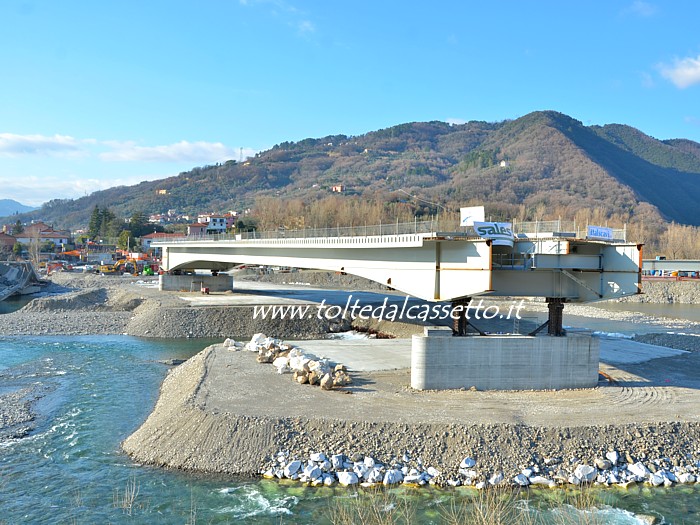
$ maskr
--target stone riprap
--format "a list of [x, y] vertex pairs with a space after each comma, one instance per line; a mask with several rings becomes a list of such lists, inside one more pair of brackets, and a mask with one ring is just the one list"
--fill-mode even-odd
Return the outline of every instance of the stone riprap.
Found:
[[614, 485], [626, 488], [639, 483], [654, 486], [671, 486], [675, 484], [692, 484], [700, 482], [700, 461], [675, 466], [666, 458], [657, 459], [646, 463], [622, 457], [616, 450], [605, 453], [606, 458], [598, 457], [592, 464], [578, 463], [574, 460], [567, 463], [561, 458], [538, 458], [516, 473], [490, 472], [481, 468], [473, 458], [467, 457], [462, 460], [456, 474], [444, 475], [437, 467], [424, 465], [420, 458], [413, 458], [406, 452], [398, 459], [385, 463], [370, 456], [337, 454], [327, 455], [322, 452], [315, 452], [301, 458], [281, 449], [270, 463], [259, 472], [266, 479], [287, 479], [315, 486], [331, 486], [337, 484], [344, 486], [360, 485], [364, 487], [401, 484], [415, 486], [435, 485], [443, 487], [471, 486], [480, 489], [496, 486], [507, 486], [518, 487], [537, 486], [554, 487], [564, 485], [581, 485], [590, 484], [610, 486]]
[[250, 341], [246, 343], [238, 342], [229, 338], [224, 341], [223, 346], [231, 350], [247, 350], [257, 354], [256, 362], [272, 364], [277, 370], [278, 374], [291, 373], [294, 381], [300, 384], [318, 385], [324, 390], [328, 390], [349, 385], [352, 381], [345, 366], [339, 363], [332, 364], [327, 358], [319, 358], [310, 354], [306, 354], [301, 348], [296, 348], [275, 338], [268, 337], [262, 333], [254, 334]]

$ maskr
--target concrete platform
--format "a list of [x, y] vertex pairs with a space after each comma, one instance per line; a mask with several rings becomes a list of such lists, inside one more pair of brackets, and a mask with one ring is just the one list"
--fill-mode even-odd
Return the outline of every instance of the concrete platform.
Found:
[[602, 337], [600, 340], [600, 361], [609, 364], [636, 364], [659, 358], [671, 357], [690, 353], [686, 351], [643, 343], [621, 338], [608, 338]]
[[[404, 369], [410, 368], [412, 343], [411, 339], [364, 339], [341, 339], [294, 341], [288, 341], [319, 357], [326, 357], [335, 362], [341, 362], [354, 371], [374, 371]], [[600, 361], [607, 364], [637, 364], [660, 358], [671, 357], [689, 353], [685, 351], [618, 338], [600, 338]]]
[[411, 358], [411, 339], [365, 339], [338, 339], [303, 341], [289, 341], [295, 346], [302, 348], [305, 352], [313, 354], [318, 357], [326, 357], [334, 362], [345, 364], [352, 371], [371, 371], [405, 369], [410, 368]]

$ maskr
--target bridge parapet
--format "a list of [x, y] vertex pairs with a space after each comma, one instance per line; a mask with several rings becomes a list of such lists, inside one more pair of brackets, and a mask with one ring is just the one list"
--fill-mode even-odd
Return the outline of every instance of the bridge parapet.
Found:
[[[479, 238], [472, 226], [462, 227], [457, 221], [441, 219], [439, 220], [417, 221], [401, 223], [327, 228], [308, 228], [292, 230], [282, 228], [275, 230], [261, 232], [257, 231], [232, 234], [194, 235], [180, 239], [169, 239], [166, 244], [181, 242], [190, 242], [194, 240], [209, 241], [259, 241], [264, 240], [342, 238], [350, 237], [359, 238], [369, 238], [411, 235], [430, 236], [449, 238]], [[587, 226], [582, 227], [574, 221], [555, 221], [513, 222], [513, 231], [519, 239], [538, 239], [585, 238]], [[613, 230], [613, 243], [624, 243], [626, 238], [626, 229]], [[154, 246], [160, 244], [153, 242]]]

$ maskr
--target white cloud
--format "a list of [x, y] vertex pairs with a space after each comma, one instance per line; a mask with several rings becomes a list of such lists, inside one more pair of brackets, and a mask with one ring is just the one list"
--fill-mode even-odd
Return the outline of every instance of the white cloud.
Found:
[[695, 84], [700, 83], [700, 54], [696, 58], [690, 57], [679, 59], [675, 59], [672, 65], [661, 64], [659, 67], [662, 76], [668, 79], [679, 88], [683, 89]]
[[[173, 144], [158, 146], [139, 146], [132, 142], [105, 142], [112, 150], [99, 154], [100, 159], [107, 161], [136, 161], [159, 162], [218, 162], [230, 159], [238, 160], [240, 152], [219, 142], [213, 143], [200, 141], [196, 142], [189, 142], [184, 140]], [[246, 153], [253, 151], [246, 148]]]
[[657, 10], [656, 6], [648, 2], [641, 0], [637, 0], [623, 10], [623, 14], [631, 14], [643, 17], [650, 17], [656, 14]]
[[0, 156], [13, 157], [28, 155], [69, 156], [79, 156], [85, 154], [84, 148], [86, 143], [69, 136], [61, 135], [46, 136], [37, 134], [31, 135], [22, 135], [10, 133], [0, 133]]
[[268, 10], [270, 14], [287, 24], [290, 28], [295, 28], [300, 36], [308, 36], [316, 32], [316, 27], [314, 23], [306, 17], [307, 13], [298, 8], [287, 0], [239, 0], [240, 5], [249, 8], [255, 6], [259, 6]]
[[99, 179], [94, 177], [83, 178], [78, 175], [49, 176], [45, 175], [40, 176], [6, 177], [0, 177], [0, 184], [3, 189], [3, 194], [26, 205], [38, 206], [47, 201], [59, 198], [79, 198], [97, 191], [117, 186], [125, 186], [134, 185], [144, 181], [164, 178], [175, 174], [150, 176], [139, 175]]
[[199, 141], [191, 142], [184, 140], [172, 144], [152, 146], [144, 146], [132, 141], [98, 141], [94, 139], [78, 139], [65, 135], [46, 136], [37, 134], [22, 135], [11, 133], [0, 133], [0, 157], [13, 158], [35, 156], [44, 157], [79, 158], [92, 157], [104, 161], [149, 162], [207, 163], [224, 161], [229, 159], [240, 160], [254, 155], [256, 151], [250, 148], [232, 148], [220, 142], [211, 142]]
[[298, 29], [301, 33], [305, 34], [306, 33], [314, 33], [316, 29], [314, 25], [311, 21], [307, 20], [302, 20], [298, 25]]
[[462, 125], [467, 123], [467, 121], [463, 119], [457, 118], [448, 118], [447, 117], [446, 122], [451, 125]]

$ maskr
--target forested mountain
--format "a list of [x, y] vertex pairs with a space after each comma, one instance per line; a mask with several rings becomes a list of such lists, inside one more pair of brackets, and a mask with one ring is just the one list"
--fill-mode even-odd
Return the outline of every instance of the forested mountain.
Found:
[[535, 112], [515, 120], [497, 123], [473, 122], [455, 126], [441, 122], [408, 123], [354, 137], [341, 135], [282, 143], [242, 163], [231, 160], [221, 165], [198, 167], [172, 178], [105, 190], [74, 200], [54, 200], [22, 218], [38, 218], [62, 227], [86, 226], [93, 206], [108, 206], [115, 214], [127, 217], [136, 211], [159, 214], [173, 208], [183, 212], [239, 210], [253, 206], [257, 198], [265, 196], [309, 202], [330, 194], [332, 185], [345, 185], [343, 196], [391, 201], [410, 200], [409, 194], [453, 208], [468, 204], [484, 203], [493, 216], [531, 218], [536, 209], [540, 216], [555, 214], [572, 217], [582, 210], [598, 209], [599, 215], [627, 220], [659, 221], [663, 219], [700, 226], [700, 143], [682, 139], [660, 141], [626, 125], [587, 126], [559, 112]]

